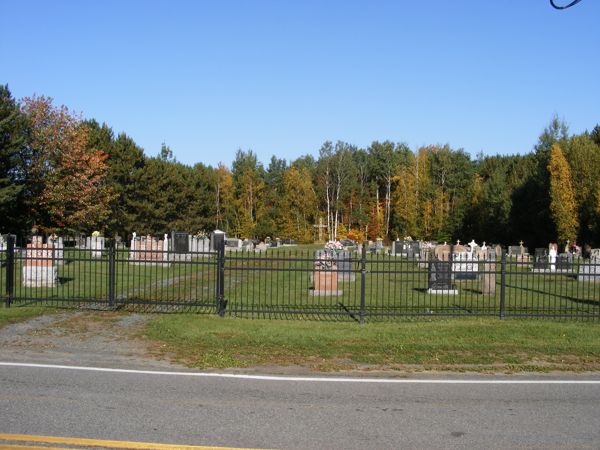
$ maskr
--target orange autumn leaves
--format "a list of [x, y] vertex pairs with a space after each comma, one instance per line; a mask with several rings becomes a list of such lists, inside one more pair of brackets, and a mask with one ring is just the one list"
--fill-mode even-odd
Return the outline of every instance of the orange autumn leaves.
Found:
[[31, 134], [30, 144], [31, 150], [32, 206], [37, 221], [48, 224], [55, 228], [75, 230], [89, 230], [107, 217], [110, 211], [109, 204], [115, 195], [105, 182], [108, 155], [101, 150], [88, 148], [89, 134], [88, 128], [82, 124], [81, 118], [70, 111], [64, 106], [58, 107], [52, 106], [52, 98], [42, 97], [24, 98], [22, 109], [29, 119]]

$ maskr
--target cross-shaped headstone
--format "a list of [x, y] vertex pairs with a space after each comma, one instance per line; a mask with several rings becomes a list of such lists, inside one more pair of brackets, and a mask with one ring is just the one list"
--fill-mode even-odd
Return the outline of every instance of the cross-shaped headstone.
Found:
[[458, 238], [457, 243], [457, 245], [460, 245], [460, 241]]
[[327, 226], [323, 224], [323, 220], [321, 217], [319, 220], [319, 224], [317, 225], [318, 224], [312, 225], [316, 228], [318, 228], [319, 241], [320, 241], [324, 240], [322, 238], [323, 228], [327, 228]]
[[468, 245], [471, 249], [471, 253], [473, 253], [474, 249], [477, 245], [475, 241], [474, 242], [474, 238], [469, 244], [468, 242]]
[[522, 240], [519, 242], [520, 246], [520, 255], [524, 255], [524, 249], [523, 244], [524, 242]]

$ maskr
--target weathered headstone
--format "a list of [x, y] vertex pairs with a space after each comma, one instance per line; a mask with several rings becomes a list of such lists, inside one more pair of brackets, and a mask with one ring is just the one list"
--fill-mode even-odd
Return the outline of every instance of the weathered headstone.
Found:
[[496, 287], [496, 265], [494, 260], [488, 258], [486, 262], [484, 262], [482, 266], [483, 270], [480, 274], [481, 287], [481, 291], [483, 295], [495, 295]]

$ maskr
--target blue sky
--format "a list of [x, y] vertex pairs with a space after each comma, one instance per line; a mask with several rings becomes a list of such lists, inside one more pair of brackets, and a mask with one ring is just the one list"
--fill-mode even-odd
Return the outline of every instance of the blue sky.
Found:
[[46, 95], [71, 108], [130, 135], [150, 155], [157, 155], [164, 140], [182, 163], [230, 164], [238, 148], [254, 150], [266, 165], [272, 154], [291, 160], [308, 153], [316, 155], [324, 140], [343, 140], [364, 148], [374, 140], [404, 141], [412, 147], [444, 142], [473, 154], [528, 153], [554, 114], [565, 119], [575, 134], [600, 124], [600, 1], [585, 0], [565, 12], [551, 9], [548, 0], [314, 1], [55, 1], [3, 2], [0, 35], [0, 83], [8, 85], [15, 97]]

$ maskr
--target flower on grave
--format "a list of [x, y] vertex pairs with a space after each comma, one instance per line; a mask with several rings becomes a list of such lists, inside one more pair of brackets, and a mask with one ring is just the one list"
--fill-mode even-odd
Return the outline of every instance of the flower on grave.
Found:
[[315, 263], [315, 270], [319, 271], [320, 270], [330, 270], [335, 267], [336, 261], [331, 253], [327, 251], [322, 253], [316, 258]]
[[39, 231], [39, 227], [37, 225], [33, 225], [31, 231], [32, 235], [37, 235]]
[[208, 237], [206, 232], [203, 230], [199, 230], [194, 236], [195, 238], [200, 239], [206, 239]]
[[404, 241], [413, 241], [413, 238], [410, 236], [405, 236], [404, 239]]
[[52, 233], [48, 238], [49, 240], [54, 242], [55, 241], [59, 238], [58, 237], [55, 233]]
[[91, 237], [98, 237], [100, 236], [100, 232], [96, 230], [97, 231], [93, 231], [91, 235], [93, 236]]
[[326, 254], [327, 253], [336, 253], [343, 250], [344, 248], [342, 244], [338, 241], [328, 241], [325, 245]]

